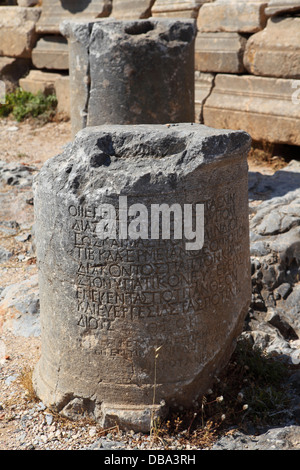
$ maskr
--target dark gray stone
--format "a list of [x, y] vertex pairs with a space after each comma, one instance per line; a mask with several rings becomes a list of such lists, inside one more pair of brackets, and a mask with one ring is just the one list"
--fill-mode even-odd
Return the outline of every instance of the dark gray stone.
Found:
[[107, 124], [158, 124], [182, 122], [194, 122], [194, 45], [196, 33], [195, 20], [161, 19], [150, 18], [146, 20], [116, 21], [108, 19], [95, 22], [63, 22], [60, 28], [63, 35], [68, 38], [71, 88], [71, 116], [73, 135], [83, 127]]
[[[101, 126], [82, 130], [62, 154], [46, 162], [35, 180], [34, 193], [36, 251], [39, 269], [43, 353], [34, 375], [35, 390], [44, 404], [69, 415], [80, 405], [86, 411], [93, 414], [102, 426], [119, 424], [120, 428], [149, 431], [151, 412], [163, 415], [170, 404], [189, 407], [210, 385], [214, 375], [229, 360], [249, 307], [251, 293], [247, 183], [247, 156], [251, 139], [245, 132], [212, 129], [196, 124], [175, 124], [169, 125]], [[133, 213], [127, 238], [119, 225], [115, 238], [103, 238], [98, 230], [102, 223], [101, 208], [110, 203], [107, 224], [113, 231], [114, 211], [128, 223], [127, 215], [119, 205], [119, 196], [128, 197], [128, 208], [137, 203], [152, 213], [154, 204], [200, 204], [204, 206], [204, 245], [188, 250], [185, 239], [155, 236], [129, 230], [138, 221]], [[155, 406], [152, 406], [155, 391]]]

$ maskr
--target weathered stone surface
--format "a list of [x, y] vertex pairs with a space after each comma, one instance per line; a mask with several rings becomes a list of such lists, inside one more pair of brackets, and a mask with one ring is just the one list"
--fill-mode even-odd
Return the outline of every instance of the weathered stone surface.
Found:
[[216, 2], [204, 4], [199, 11], [198, 22], [198, 27], [201, 32], [217, 32], [221, 31], [228, 32], [253, 33], [261, 30], [265, 27], [267, 19], [265, 12], [267, 2], [263, 0], [253, 0], [249, 1], [241, 0], [216, 0]]
[[142, 19], [147, 18], [151, 16], [151, 8], [156, 0], [114, 0], [113, 2], [112, 17], [115, 19], [121, 20], [138, 19]]
[[[250, 231], [252, 263], [252, 280], [254, 297], [251, 304], [251, 308], [265, 312], [265, 320], [275, 328], [272, 341], [266, 336], [264, 340], [264, 348], [274, 355], [285, 355], [285, 360], [291, 363], [300, 364], [300, 354], [299, 345], [291, 343], [300, 337], [300, 323], [299, 319], [300, 307], [300, 286], [299, 282], [300, 266], [300, 162], [292, 161], [288, 166], [272, 175], [264, 175], [257, 173], [249, 174], [250, 224]], [[258, 324], [252, 329], [257, 332], [262, 331], [256, 314]], [[258, 301], [260, 301], [260, 305], [258, 309]]]
[[34, 66], [39, 69], [65, 70], [69, 70], [69, 58], [68, 45], [67, 41], [64, 37], [57, 35], [53, 35], [49, 36], [44, 36], [40, 39], [38, 41], [35, 47], [32, 52], [32, 61]]
[[25, 91], [31, 92], [31, 93], [35, 94], [41, 91], [46, 95], [55, 93], [55, 84], [56, 80], [62, 76], [58, 73], [45, 72], [38, 70], [31, 70], [27, 77], [20, 79], [19, 83], [21, 88]]
[[6, 91], [7, 93], [12, 91], [18, 86], [20, 78], [28, 74], [32, 62], [28, 59], [24, 59], [8, 57], [0, 57], [0, 80], [4, 81], [6, 86]]
[[270, 0], [266, 9], [266, 14], [269, 16], [277, 15], [289, 12], [293, 12], [300, 11], [300, 1], [298, 0]]
[[37, 40], [36, 25], [41, 13], [41, 8], [28, 8], [16, 7], [10, 6], [12, 7], [1, 7], [0, 24], [0, 55], [5, 56], [27, 58], [31, 58], [31, 52]]
[[0, 316], [1, 320], [0, 327], [0, 331], [11, 330], [15, 336], [32, 337], [40, 336], [40, 317], [39, 313], [40, 309], [39, 302], [39, 297], [38, 276], [35, 275], [23, 281], [6, 287], [2, 292], [0, 298]]
[[217, 33], [199, 33], [196, 38], [195, 47], [195, 69], [203, 72], [226, 73], [241, 73], [245, 71], [245, 68], [243, 64], [243, 56], [247, 40], [241, 35], [237, 33], [219, 32]]
[[55, 80], [55, 91], [57, 99], [57, 112], [62, 115], [66, 117], [70, 118], [71, 114], [70, 95], [70, 77], [68, 76], [61, 76]]
[[37, 25], [37, 33], [44, 33], [57, 34], [60, 32], [59, 27], [60, 23], [65, 20], [80, 19], [92, 20], [92, 19], [109, 16], [112, 8], [112, 0], [43, 0], [42, 13], [41, 17]]
[[251, 76], [241, 76], [217, 74], [215, 81], [215, 86], [204, 107], [204, 124], [217, 128], [238, 129], [245, 129], [254, 140], [295, 145], [300, 145], [300, 106], [292, 102], [292, 95], [295, 91], [294, 80]]
[[205, 2], [202, 0], [174, 0], [176, 1], [168, 0], [156, 0], [152, 9], [152, 17], [177, 17], [184, 18], [182, 17], [193, 18], [197, 18], [200, 7]]
[[232, 451], [236, 450], [243, 451], [241, 450], [248, 451], [259, 450], [272, 451], [277, 450], [281, 451], [288, 450], [292, 451], [299, 450], [300, 446], [300, 426], [294, 425], [289, 425], [287, 426], [273, 428], [261, 434], [248, 436], [250, 435], [239, 431], [238, 432], [221, 438], [211, 449], [214, 451], [222, 451], [227, 450]]
[[159, 19], [124, 21], [104, 20], [96, 22], [64, 22], [61, 26], [61, 32], [69, 39], [71, 92], [71, 114], [73, 135], [79, 130], [85, 127], [106, 124], [129, 124], [183, 122], [194, 122], [194, 42], [196, 34], [195, 20]]
[[22, 7], [32, 7], [37, 5], [38, 4], [38, 0], [17, 0], [17, 4]]
[[266, 29], [251, 36], [247, 42], [244, 58], [244, 63], [246, 68], [250, 73], [255, 75], [285, 78], [300, 78], [300, 17], [274, 17], [269, 20]]
[[[247, 156], [250, 146], [250, 138], [245, 132], [219, 131], [195, 124], [175, 124], [169, 125], [103, 126], [83, 129], [61, 155], [47, 161], [35, 180], [35, 233], [39, 271], [42, 335], [42, 356], [34, 374], [35, 390], [44, 404], [69, 415], [73, 407], [91, 411], [101, 424], [107, 423], [112, 416], [125, 428], [149, 431], [154, 389], [155, 393], [155, 412], [159, 414], [171, 405], [188, 406], [209, 387], [215, 373], [229, 360], [236, 336], [241, 331], [251, 297], [247, 176]], [[152, 211], [153, 204], [176, 204], [204, 204], [204, 245], [187, 249], [185, 238], [153, 236], [152, 229], [158, 227], [150, 222], [149, 233], [133, 229], [138, 211]], [[107, 239], [101, 231], [103, 203], [112, 216], [114, 207], [128, 226], [128, 238], [118, 222], [116, 238]], [[128, 208], [134, 219], [127, 217], [127, 211], [119, 207], [120, 195], [127, 198]]]
[[195, 70], [195, 123], [203, 123], [203, 107], [206, 100], [210, 94], [213, 87], [215, 74], [203, 73]]

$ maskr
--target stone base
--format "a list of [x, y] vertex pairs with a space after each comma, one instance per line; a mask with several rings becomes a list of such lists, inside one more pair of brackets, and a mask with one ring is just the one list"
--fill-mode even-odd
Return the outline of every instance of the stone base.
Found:
[[104, 428], [112, 427], [117, 425], [124, 430], [134, 430], [137, 432], [150, 432], [153, 423], [163, 419], [167, 415], [168, 408], [163, 405], [136, 406], [132, 405], [128, 406], [124, 405], [108, 404], [104, 403], [102, 406], [102, 418], [100, 421], [101, 426]]

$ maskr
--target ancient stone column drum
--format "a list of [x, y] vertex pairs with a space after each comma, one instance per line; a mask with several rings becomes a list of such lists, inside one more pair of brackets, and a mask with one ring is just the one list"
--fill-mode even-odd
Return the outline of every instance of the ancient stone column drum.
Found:
[[195, 20], [159, 19], [150, 18], [146, 20], [118, 21], [109, 19], [87, 22], [61, 22], [61, 33], [68, 39], [69, 51], [71, 118], [73, 137], [82, 128], [107, 124], [159, 124], [194, 121], [194, 48], [196, 33]]
[[42, 354], [34, 373], [34, 385], [37, 394], [44, 404], [70, 417], [88, 413], [104, 426], [119, 424], [120, 428], [149, 431], [151, 416], [162, 416], [170, 406], [192, 407], [211, 385], [221, 368], [228, 362], [248, 310], [251, 296], [248, 211], [247, 156], [251, 142], [249, 135], [242, 131], [217, 130], [197, 124], [100, 126], [83, 129], [63, 152], [45, 163], [34, 183], [35, 230], [39, 273], [42, 333]]

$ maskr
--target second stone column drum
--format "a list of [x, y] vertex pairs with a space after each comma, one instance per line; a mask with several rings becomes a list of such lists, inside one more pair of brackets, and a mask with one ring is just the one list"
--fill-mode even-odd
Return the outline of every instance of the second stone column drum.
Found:
[[47, 161], [35, 181], [36, 246], [39, 269], [42, 334], [42, 355], [34, 375], [35, 390], [44, 404], [70, 416], [77, 413], [90, 413], [104, 426], [119, 424], [122, 428], [149, 431], [152, 412], [162, 416], [169, 406], [193, 406], [212, 384], [214, 377], [230, 358], [236, 338], [241, 332], [251, 297], [248, 208], [247, 159], [251, 139], [245, 132], [218, 130], [195, 124], [168, 125], [102, 126], [82, 130], [62, 154]]

